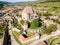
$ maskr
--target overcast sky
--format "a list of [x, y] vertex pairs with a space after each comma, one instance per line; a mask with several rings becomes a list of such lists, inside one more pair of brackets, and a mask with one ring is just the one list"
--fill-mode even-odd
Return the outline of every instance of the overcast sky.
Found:
[[31, 1], [36, 1], [34, 0], [0, 0], [1, 1], [13, 2], [20, 2]]

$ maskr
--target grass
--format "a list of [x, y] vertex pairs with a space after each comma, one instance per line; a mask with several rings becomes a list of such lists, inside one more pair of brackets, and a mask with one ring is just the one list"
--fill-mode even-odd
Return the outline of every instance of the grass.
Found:
[[[44, 23], [41, 21], [40, 21], [42, 25], [39, 27], [34, 28], [33, 31], [35, 29], [36, 30], [37, 29], [42, 30], [43, 26], [44, 28]], [[30, 29], [31, 29], [31, 28], [30, 27]]]
[[0, 40], [3, 36], [3, 34], [5, 30], [5, 23], [0, 23]]
[[54, 37], [51, 37], [45, 41], [49, 44], [47, 45], [50, 45], [50, 40], [51, 42], [53, 38], [54, 40]]
[[28, 45], [34, 42], [35, 41], [37, 40], [32, 40], [34, 41], [30, 41], [23, 44], [26, 45]]
[[31, 36], [35, 34], [33, 33], [29, 32], [31, 33], [26, 34], [28, 38], [29, 37]]
[[60, 38], [60, 35], [57, 36]]
[[[57, 45], [55, 44], [60, 43], [60, 35], [55, 36], [51, 37], [45, 41], [49, 44], [47, 45], [50, 45], [50, 42], [54, 39], [55, 39], [52, 43], [52, 45]], [[59, 38], [57, 39], [54, 38]]]
[[57, 39], [53, 41], [52, 45], [56, 45], [56, 44], [60, 43], [60, 39]]
[[19, 37], [20, 33], [21, 32], [13, 31], [16, 36]]
[[40, 30], [40, 34], [43, 35], [45, 34], [43, 29], [41, 32]]
[[[39, 4], [42, 5], [41, 8], [42, 6], [45, 10], [47, 7], [47, 11], [50, 13], [53, 12], [60, 13], [60, 8], [58, 8], [60, 6], [60, 2], [45, 2], [47, 3], [43, 3]], [[56, 7], [57, 7], [57, 8], [53, 8]], [[37, 6], [39, 7], [41, 7], [39, 6]]]
[[4, 35], [0, 35], [0, 40], [3, 36]]
[[27, 6], [25, 5], [32, 6], [34, 8], [38, 9], [38, 10], [42, 9], [43, 11], [43, 9], [49, 12], [50, 13], [54, 12], [58, 14], [59, 12], [60, 14], [60, 2], [41, 2], [38, 1], [34, 2], [28, 2], [20, 4], [17, 5]]
[[41, 3], [40, 5], [48, 7], [59, 6], [60, 4], [60, 2], [43, 2], [45, 3]]
[[17, 36], [20, 34], [14, 31], [13, 34], [14, 37], [18, 44], [22, 45], [22, 44], [18, 38]]

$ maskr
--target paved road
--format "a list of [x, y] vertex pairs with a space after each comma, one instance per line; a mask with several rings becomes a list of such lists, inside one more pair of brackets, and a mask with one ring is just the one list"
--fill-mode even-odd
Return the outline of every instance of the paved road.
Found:
[[9, 34], [11, 35], [11, 44], [14, 45], [19, 45], [14, 38], [11, 30], [9, 30]]
[[0, 39], [0, 45], [2, 45], [3, 41], [3, 39]]

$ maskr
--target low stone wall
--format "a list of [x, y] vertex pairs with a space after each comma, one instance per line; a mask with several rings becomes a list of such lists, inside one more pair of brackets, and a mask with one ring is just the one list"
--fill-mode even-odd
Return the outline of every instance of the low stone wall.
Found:
[[31, 30], [33, 29], [29, 30], [31, 29], [27, 30], [27, 33], [31, 32], [32, 33], [38, 33], [42, 30]]

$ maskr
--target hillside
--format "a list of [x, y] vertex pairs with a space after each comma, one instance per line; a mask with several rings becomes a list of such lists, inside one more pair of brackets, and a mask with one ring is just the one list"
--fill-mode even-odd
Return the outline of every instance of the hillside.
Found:
[[0, 6], [5, 4], [9, 4], [11, 2], [8, 2], [0, 1]]
[[5, 5], [11, 4], [8, 2], [0, 1], [0, 9]]
[[[43, 10], [43, 9], [48, 11], [49, 13], [53, 12], [58, 13], [60, 13], [60, 0], [37, 0], [39, 1], [27, 2], [20, 2], [12, 3], [10, 6], [14, 7], [12, 6], [16, 5], [14, 6], [18, 5], [23, 7], [28, 6], [32, 6], [32, 7], [37, 9], [40, 10], [40, 9]], [[3, 6], [5, 4], [9, 4], [5, 2], [4, 4], [2, 1]], [[0, 6], [1, 6], [1, 5], [0, 4]]]
[[60, 1], [60, 0], [45, 0], [48, 1], [58, 1], [56, 2]]
[[60, 0], [56, 0], [50, 1], [52, 0], [47, 0], [43, 2], [39, 1], [31, 2], [28, 2], [18, 3], [14, 5], [19, 5], [24, 6], [22, 7], [29, 5], [27, 6], [31, 6], [39, 10], [41, 9], [42, 11], [43, 9], [48, 11], [49, 13], [53, 12], [58, 13], [60, 13]]
[[51, 2], [59, 2], [60, 0], [39, 0], [37, 1], [44, 2], [46, 1]]

